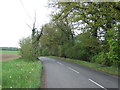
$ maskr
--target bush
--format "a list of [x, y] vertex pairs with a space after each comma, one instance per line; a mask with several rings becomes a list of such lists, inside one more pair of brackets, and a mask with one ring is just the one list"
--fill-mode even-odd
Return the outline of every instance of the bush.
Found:
[[74, 58], [74, 54], [73, 47], [68, 47], [67, 49], [66, 47], [65, 56], [70, 58]]
[[20, 43], [20, 55], [21, 55], [23, 59], [28, 60], [34, 61], [35, 59], [33, 52], [34, 53], [32, 46], [32, 39], [29, 37], [28, 37], [26, 38], [21, 39], [19, 45]]
[[107, 39], [109, 47], [109, 52], [107, 53], [109, 61], [114, 65], [120, 65], [120, 60], [119, 55], [120, 49], [119, 44], [119, 40], [117, 40], [117, 31], [113, 29], [112, 29], [108, 31], [107, 34]]
[[107, 65], [110, 66], [111, 64], [111, 63], [108, 58], [106, 53], [104, 52], [100, 52], [100, 53], [92, 57], [92, 62], [95, 62], [103, 65]]
[[89, 50], [86, 49], [88, 48], [84, 46], [78, 43], [79, 44], [77, 44], [72, 48], [74, 48], [73, 52], [74, 51], [73, 55], [74, 53], [74, 58], [77, 59], [83, 60], [86, 61], [90, 61], [88, 59], [90, 55], [89, 54]]
[[46, 48], [45, 47], [42, 51], [41, 55], [45, 56], [49, 55], [48, 49]]
[[66, 57], [65, 54], [65, 48], [66, 50], [65, 45], [59, 45], [58, 48], [58, 56], [62, 57]]
[[70, 45], [66, 47], [65, 54], [68, 58], [72, 58], [81, 60], [88, 61], [89, 56], [89, 52], [87, 51], [90, 51], [86, 49], [88, 48], [84, 46], [79, 43], [77, 43], [73, 46], [70, 46]]

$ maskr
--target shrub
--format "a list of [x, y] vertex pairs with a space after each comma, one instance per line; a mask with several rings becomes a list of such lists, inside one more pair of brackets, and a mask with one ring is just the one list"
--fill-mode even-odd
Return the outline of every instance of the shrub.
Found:
[[45, 49], [42, 49], [42, 54], [41, 55], [45, 56], [49, 55], [48, 49], [47, 48], [43, 48]]
[[29, 37], [21, 39], [19, 45], [20, 43], [20, 55], [21, 55], [23, 59], [28, 60], [34, 61], [35, 59], [34, 55], [33, 54], [34, 52], [32, 46], [32, 41], [31, 37]]
[[111, 63], [108, 58], [107, 53], [103, 52], [100, 52], [100, 53], [92, 57], [92, 62], [94, 62], [104, 65], [110, 66], [111, 64]]
[[117, 38], [118, 37], [117, 32], [116, 30], [112, 29], [110, 29], [107, 33], [107, 39], [109, 47], [109, 52], [107, 53], [109, 61], [114, 65], [120, 65], [120, 61], [119, 52], [120, 52], [119, 41]]

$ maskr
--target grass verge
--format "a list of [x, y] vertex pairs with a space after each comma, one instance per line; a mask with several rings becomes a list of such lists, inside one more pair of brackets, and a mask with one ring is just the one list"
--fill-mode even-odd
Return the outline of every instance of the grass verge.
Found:
[[0, 90], [2, 89], [2, 72], [1, 74], [2, 70], [2, 61], [0, 59]]
[[18, 51], [10, 51], [4, 50], [0, 50], [0, 53], [9, 53], [18, 54], [20, 52]]
[[16, 60], [5, 61], [7, 62], [2, 62], [2, 88], [40, 88], [41, 82], [41, 81], [42, 65], [40, 61], [36, 61], [32, 62], [32, 61], [27, 62], [29, 61], [25, 61], [22, 59], [14, 59]]
[[49, 57], [56, 58], [62, 60], [63, 60], [74, 63], [87, 67], [97, 70], [103, 72], [113, 75], [118, 76], [120, 76], [120, 69], [117, 68], [119, 67], [112, 66], [108, 67], [110, 66], [105, 66], [97, 63], [93, 63], [80, 60], [72, 59], [60, 57], [52, 56], [47, 56]]

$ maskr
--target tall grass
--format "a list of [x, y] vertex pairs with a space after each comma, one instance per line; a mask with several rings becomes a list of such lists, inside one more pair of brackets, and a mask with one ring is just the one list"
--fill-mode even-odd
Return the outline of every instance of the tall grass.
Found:
[[2, 72], [1, 74], [2, 70], [2, 61], [0, 59], [0, 90], [2, 89]]
[[41, 80], [42, 64], [38, 61], [33, 61], [35, 62], [30, 61], [28, 62], [21, 59], [17, 59], [8, 61], [2, 63], [2, 88], [40, 88], [41, 84]]

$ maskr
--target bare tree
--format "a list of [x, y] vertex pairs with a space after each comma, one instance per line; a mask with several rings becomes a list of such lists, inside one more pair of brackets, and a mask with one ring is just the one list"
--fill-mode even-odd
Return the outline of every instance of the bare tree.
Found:
[[39, 41], [42, 35], [43, 30], [43, 26], [40, 30], [40, 32], [37, 27], [36, 29], [36, 11], [35, 14], [33, 25], [32, 28], [28, 23], [27, 25], [32, 31], [32, 36], [31, 34], [32, 38], [32, 43], [33, 53], [33, 57], [37, 58], [38, 54], [39, 49], [38, 51], [39, 47]]

